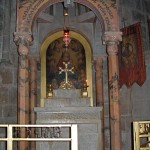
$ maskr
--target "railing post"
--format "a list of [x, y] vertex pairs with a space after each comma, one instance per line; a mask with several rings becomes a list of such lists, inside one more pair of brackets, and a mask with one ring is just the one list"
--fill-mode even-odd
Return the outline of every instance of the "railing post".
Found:
[[71, 145], [71, 150], [78, 150], [78, 132], [77, 125], [72, 125], [71, 128], [71, 140], [72, 138]]
[[12, 134], [12, 126], [10, 125], [8, 125], [7, 130], [7, 150], [13, 150], [12, 148], [13, 146], [13, 144], [12, 137], [13, 139]]
[[[70, 141], [71, 143], [71, 150], [78, 150], [78, 131], [77, 124], [70, 125], [72, 124], [67, 125], [63, 125], [57, 124], [59, 125], [0, 125], [0, 127], [6, 127], [7, 129], [7, 137], [5, 138], [0, 138], [0, 141], [7, 141], [7, 150], [13, 150], [13, 141], [18, 141], [18, 142], [22, 141], [26, 142], [27, 141], [32, 141], [30, 142], [37, 141]], [[40, 127], [58, 127], [56, 126], [61, 127], [68, 127], [70, 128], [71, 126], [71, 138], [69, 135], [69, 138], [60, 138], [56, 139], [58, 138], [51, 139], [49, 136], [48, 139], [44, 138], [37, 138], [29, 137], [31, 138], [21, 137], [13, 137], [13, 128], [20, 127], [21, 130], [21, 128], [32, 127], [30, 128], [35, 127], [35, 128]]]
[[138, 122], [133, 122], [133, 128], [134, 134], [133, 132], [134, 136], [134, 150], [139, 150], [140, 149], [140, 145], [139, 132], [139, 126]]

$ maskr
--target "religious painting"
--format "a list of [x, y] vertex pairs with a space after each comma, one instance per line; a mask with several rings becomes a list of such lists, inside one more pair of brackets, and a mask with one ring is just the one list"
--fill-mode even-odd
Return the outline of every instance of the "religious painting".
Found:
[[146, 71], [144, 59], [143, 52], [142, 38], [141, 27], [140, 23], [139, 23], [126, 27], [120, 30], [123, 32], [123, 39], [119, 46], [119, 67], [120, 81], [120, 85], [121, 87], [124, 83], [127, 87], [133, 86], [131, 85], [136, 82], [138, 84], [141, 86], [144, 82], [146, 77]]
[[52, 85], [52, 88], [55, 89], [59, 88], [62, 82], [65, 80], [66, 76], [65, 68], [65, 64], [68, 64], [67, 69], [67, 77], [68, 79], [73, 85], [76, 89], [80, 89], [82, 86], [86, 81], [86, 65], [85, 50], [81, 43], [76, 39], [72, 38], [70, 43], [68, 47], [65, 47], [65, 42], [64, 44], [63, 38], [58, 38], [60, 39], [57, 39], [50, 44], [47, 50], [46, 57], [46, 79], [47, 85]]
[[149, 43], [150, 41], [150, 19], [148, 19], [147, 22], [148, 22], [148, 26], [149, 36]]

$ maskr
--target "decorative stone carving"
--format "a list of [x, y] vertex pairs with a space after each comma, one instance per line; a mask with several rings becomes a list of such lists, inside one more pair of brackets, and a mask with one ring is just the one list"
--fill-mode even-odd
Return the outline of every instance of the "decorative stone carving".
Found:
[[102, 38], [103, 42], [103, 44], [111, 45], [118, 44], [119, 44], [120, 41], [122, 41], [122, 32], [105, 32]]
[[28, 46], [32, 44], [32, 37], [30, 33], [24, 32], [14, 32], [14, 41], [16, 44], [17, 45], [21, 44], [28, 47]]
[[[102, 25], [103, 25], [102, 28], [106, 31], [116, 31], [119, 29], [118, 22], [118, 14], [117, 5], [115, 0], [108, 1], [102, 0], [76, 0], [77, 3], [80, 3], [85, 5], [92, 9], [95, 13], [98, 18], [103, 22]], [[20, 0], [18, 3], [18, 11], [17, 16], [18, 20], [17, 31], [31, 31], [32, 25], [36, 15], [37, 17], [38, 15], [39, 10], [43, 10], [49, 5], [51, 5], [55, 3], [63, 2], [64, 0], [27, 0]], [[69, 1], [65, 1], [67, 6], [68, 3], [69, 5], [73, 3], [73, 0]], [[26, 22], [29, 25], [25, 25]], [[22, 29], [24, 28], [25, 30]], [[46, 7], [43, 7], [44, 6]]]
[[118, 45], [121, 40], [122, 42], [122, 32], [105, 32], [102, 38], [103, 40], [103, 44], [105, 44], [110, 47], [107, 48], [107, 51], [109, 55], [113, 54], [117, 54], [118, 53], [118, 49], [117, 45]]
[[15, 41], [16, 45], [20, 46], [18, 48], [18, 53], [21, 55], [27, 55], [29, 51], [29, 47], [32, 43], [32, 38], [31, 34], [24, 32], [15, 32], [14, 35], [14, 43]]

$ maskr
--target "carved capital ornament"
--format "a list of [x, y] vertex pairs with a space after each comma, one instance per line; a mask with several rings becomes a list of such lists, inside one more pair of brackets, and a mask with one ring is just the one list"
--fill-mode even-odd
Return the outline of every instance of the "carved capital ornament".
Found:
[[30, 33], [24, 32], [14, 32], [14, 41], [16, 44], [17, 45], [21, 44], [27, 47], [32, 44], [32, 35]]
[[103, 42], [103, 44], [110, 45], [112, 45], [117, 44], [118, 45], [121, 40], [122, 42], [122, 32], [105, 32], [102, 38]]
[[116, 55], [118, 52], [118, 45], [121, 40], [122, 42], [122, 32], [105, 32], [102, 38], [103, 38], [103, 44], [106, 44], [107, 46], [107, 51], [109, 55]]
[[15, 32], [14, 35], [14, 42], [15, 42], [18, 47], [19, 45], [18, 49], [18, 53], [21, 55], [27, 55], [29, 51], [29, 47], [32, 43], [32, 38], [31, 34], [24, 32]]

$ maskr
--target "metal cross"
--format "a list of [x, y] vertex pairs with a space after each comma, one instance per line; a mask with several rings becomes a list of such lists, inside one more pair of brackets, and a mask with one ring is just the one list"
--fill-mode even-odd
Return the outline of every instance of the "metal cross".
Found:
[[59, 74], [60, 74], [64, 72], [65, 72], [65, 84], [66, 84], [70, 83], [68, 81], [68, 72], [72, 72], [70, 73], [74, 74], [74, 70], [73, 72], [74, 67], [73, 67], [69, 69], [68, 66], [70, 63], [70, 62], [65, 63], [64, 61], [63, 63], [65, 66], [64, 70], [62, 67], [59, 67], [59, 71], [60, 69]]

